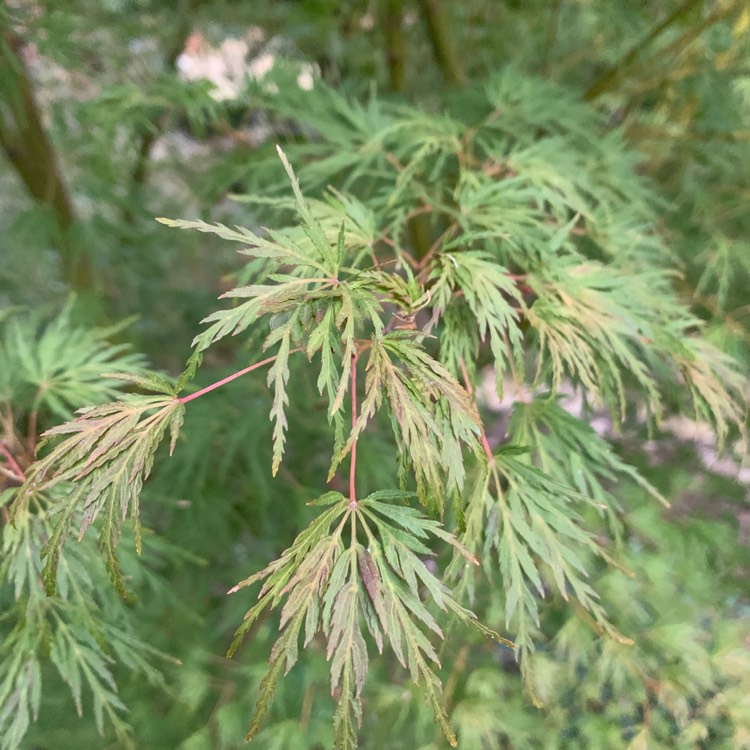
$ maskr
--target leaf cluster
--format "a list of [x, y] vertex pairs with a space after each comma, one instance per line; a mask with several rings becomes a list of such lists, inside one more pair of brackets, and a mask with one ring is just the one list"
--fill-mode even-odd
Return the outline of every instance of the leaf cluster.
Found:
[[117, 371], [129, 376], [147, 376], [148, 370], [143, 356], [130, 351], [131, 347], [124, 343], [115, 344], [110, 341], [126, 327], [128, 323], [104, 328], [76, 325], [71, 319], [73, 307], [72, 300], [51, 320], [49, 313], [8, 309], [0, 320], [0, 358], [4, 364], [0, 371], [0, 399], [21, 416], [42, 412], [42, 418], [68, 419], [81, 404], [93, 405], [106, 402], [116, 397], [127, 380], [103, 375]]
[[409, 497], [402, 492], [380, 491], [354, 502], [332, 491], [310, 504], [326, 508], [277, 560], [235, 586], [230, 593], [262, 581], [258, 603], [249, 610], [228, 654], [233, 654], [248, 631], [269, 608], [281, 607], [280, 635], [271, 652], [269, 672], [261, 683], [257, 709], [246, 738], [253, 739], [267, 713], [280, 676], [289, 672], [298, 659], [299, 639], [307, 648], [320, 630], [327, 641], [326, 653], [331, 665], [331, 693], [338, 695], [338, 707], [334, 717], [335, 747], [357, 748], [357, 729], [362, 719], [361, 696], [369, 661], [362, 624], [373, 639], [379, 652], [387, 641], [399, 662], [422, 688], [439, 726], [452, 747], [457, 743], [440, 700], [440, 681], [433, 668], [441, 666], [438, 654], [426, 632], [443, 638], [443, 632], [425, 602], [425, 598], [443, 612], [451, 614], [501, 641], [500, 636], [478, 624], [473, 614], [459, 604], [444, 583], [429, 570], [421, 556], [433, 555], [428, 544], [434, 537], [450, 544], [470, 563], [478, 562], [452, 535], [411, 507], [392, 503]]

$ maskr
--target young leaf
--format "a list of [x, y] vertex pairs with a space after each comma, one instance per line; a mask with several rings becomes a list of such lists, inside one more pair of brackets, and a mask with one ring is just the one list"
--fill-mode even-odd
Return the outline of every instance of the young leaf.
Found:
[[73, 420], [51, 429], [44, 434], [45, 441], [49, 442], [60, 436], [67, 436], [28, 469], [25, 483], [18, 489], [11, 510], [12, 518], [26, 511], [32, 498], [38, 495], [48, 495], [51, 503], [49, 512], [57, 518], [43, 553], [48, 559], [44, 569], [45, 584], [49, 593], [53, 593], [56, 585], [56, 566], [60, 550], [70, 533], [70, 525], [77, 510], [83, 511], [80, 535], [100, 516], [103, 522], [100, 540], [112, 581], [120, 592], [125, 593], [115, 552], [119, 539], [122, 520], [130, 513], [136, 533], [136, 543], [140, 552], [138, 499], [143, 483], [149, 475], [153, 464], [154, 454], [167, 430], [171, 430], [173, 443], [185, 408], [179, 401], [167, 396], [126, 396], [122, 400], [106, 405], [85, 409]]

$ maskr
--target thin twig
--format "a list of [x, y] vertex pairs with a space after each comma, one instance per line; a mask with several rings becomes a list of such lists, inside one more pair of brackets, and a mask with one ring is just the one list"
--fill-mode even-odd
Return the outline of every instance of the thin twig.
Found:
[[589, 100], [594, 99], [611, 88], [622, 74], [639, 56], [645, 48], [674, 23], [696, 6], [702, 3], [702, 0], [686, 0], [664, 19], [658, 23], [621, 58], [616, 64], [611, 67], [590, 86], [584, 95], [584, 99]]
[[28, 433], [27, 437], [28, 451], [29, 455], [32, 457], [36, 454], [37, 433], [38, 413], [35, 409], [30, 412], [28, 420]]
[[[470, 398], [476, 407], [476, 401], [467, 368], [464, 360], [462, 357], [459, 363], [464, 381], [466, 390]], [[485, 432], [484, 426], [480, 419], [481, 442], [487, 457], [490, 462], [494, 462], [494, 457]]]
[[545, 44], [543, 52], [543, 57], [541, 65], [541, 69], [545, 74], [549, 73], [551, 53], [556, 41], [558, 31], [562, 5], [562, 0], [554, 0], [553, 6], [551, 10], [548, 24]]
[[432, 244], [427, 251], [417, 262], [417, 267], [424, 268], [427, 262], [440, 248], [460, 227], [457, 221], [453, 221]]
[[12, 470], [15, 478], [23, 482], [27, 480], [24, 472], [6, 445], [4, 441], [0, 441], [0, 452], [5, 458], [8, 464]]
[[0, 474], [15, 482], [23, 482], [22, 478], [18, 476], [15, 472], [11, 470], [6, 468], [2, 465], [0, 465]]
[[304, 693], [301, 713], [299, 721], [300, 728], [304, 731], [307, 731], [310, 721], [312, 709], [315, 685], [314, 683], [309, 683]]
[[[351, 419], [353, 432], [355, 428], [357, 420], [357, 369], [358, 353], [352, 354], [351, 373], [351, 407], [352, 415]], [[349, 486], [349, 495], [350, 507], [354, 508], [357, 506], [356, 491], [356, 468], [357, 446], [357, 441], [355, 438], [352, 443], [351, 452]]]
[[667, 45], [654, 53], [654, 57], [661, 57], [671, 53], [680, 54], [687, 48], [690, 43], [711, 26], [730, 16], [740, 8], [740, 3], [734, 3], [718, 9], [704, 18], [702, 21], [691, 26]]
[[[239, 371], [216, 382], [194, 393], [177, 399], [181, 403], [186, 403], [193, 400], [230, 382], [250, 372], [274, 361], [278, 358], [278, 355], [274, 355]], [[302, 351], [301, 347], [290, 350], [290, 354]]]
[[465, 670], [469, 653], [469, 649], [468, 645], [463, 645], [454, 661], [453, 668], [449, 677], [445, 684], [443, 695], [443, 701], [446, 711], [450, 711], [453, 704], [454, 693], [460, 676]]

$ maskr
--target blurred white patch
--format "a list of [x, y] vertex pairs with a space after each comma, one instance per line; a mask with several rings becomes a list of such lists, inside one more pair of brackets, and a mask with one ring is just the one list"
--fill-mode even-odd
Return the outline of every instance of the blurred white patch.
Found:
[[314, 87], [314, 67], [308, 64], [303, 64], [300, 72], [297, 77], [297, 85], [302, 89], [306, 91], [311, 91]]
[[[262, 82], [273, 69], [278, 58], [274, 51], [279, 49], [280, 42], [274, 39], [267, 43], [264, 49], [258, 51], [264, 40], [262, 29], [252, 28], [241, 38], [228, 37], [217, 46], [211, 45], [200, 32], [195, 32], [189, 36], [184, 49], [176, 63], [180, 76], [185, 80], [208, 80], [214, 85], [213, 96], [222, 101], [239, 98], [248, 80]], [[314, 88], [316, 70], [312, 64], [300, 62], [296, 82], [301, 89], [309, 91]], [[276, 94], [278, 87], [270, 82], [265, 90]]]

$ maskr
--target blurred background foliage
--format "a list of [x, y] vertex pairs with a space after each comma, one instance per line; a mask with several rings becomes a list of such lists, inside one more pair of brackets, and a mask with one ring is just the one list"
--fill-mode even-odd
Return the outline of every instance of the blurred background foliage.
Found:
[[[744, 0], [613, 2], [609, 0], [311, 0], [259, 2], [232, 0], [5, 0], [0, 6], [0, 413], [5, 442], [29, 460], [38, 434], [80, 407], [108, 400], [124, 384], [94, 376], [108, 370], [140, 372], [147, 362], [166, 373], [179, 373], [198, 323], [240, 267], [231, 249], [203, 234], [170, 231], [152, 219], [169, 215], [256, 226], [278, 222], [287, 185], [273, 148], [280, 142], [290, 155], [308, 197], [321, 197], [328, 185], [353, 187], [363, 200], [383, 204], [382, 185], [356, 177], [369, 126], [401, 107], [418, 106], [425, 118], [447, 112], [468, 124], [485, 114], [479, 93], [485, 85], [506, 86], [507, 118], [521, 138], [575, 127], [584, 101], [602, 140], [613, 137], [611, 176], [625, 194], [649, 184], [643, 199], [658, 216], [653, 262], [665, 251], [679, 271], [676, 288], [720, 348], [750, 367], [750, 9]], [[122, 544], [131, 599], [121, 601], [108, 587], [92, 541], [72, 546], [66, 564], [88, 571], [89, 586], [33, 603], [40, 625], [30, 642], [13, 606], [20, 581], [33, 576], [45, 529], [1, 529], [4, 551], [23, 541], [29, 550], [26, 571], [0, 558], [0, 639], [6, 675], [19, 652], [34, 651], [33, 667], [0, 689], [0, 748], [239, 748], [275, 627], [266, 619], [232, 663], [222, 657], [245, 605], [224, 593], [239, 579], [266, 564], [313, 516], [304, 503], [319, 492], [326, 467], [326, 426], [312, 380], [289, 417], [294, 440], [279, 478], [270, 477], [270, 397], [262, 378], [247, 378], [195, 403], [176, 459], [161, 463], [144, 491], [143, 515], [149, 529], [141, 561]], [[501, 648], [456, 637], [443, 655], [447, 705], [462, 748], [470, 750], [545, 748], [732, 750], [750, 747], [750, 655], [748, 637], [749, 472], [737, 461], [720, 458], [699, 425], [672, 419], [664, 423], [658, 446], [637, 421], [613, 438], [621, 455], [673, 503], [666, 511], [636, 486], [618, 480], [620, 558], [633, 577], [591, 562], [596, 584], [618, 629], [635, 640], [633, 647], [601, 639], [553, 593], [543, 602], [534, 687], [546, 705], [536, 709], [524, 695], [515, 661]], [[321, 648], [282, 683], [269, 726], [254, 741], [260, 748], [323, 748], [332, 743], [327, 669]], [[382, 659], [373, 662], [361, 739], [364, 748], [442, 748], [419, 692]], [[245, 364], [248, 350], [224, 343], [210, 352], [201, 378], [209, 383]], [[372, 486], [392, 447], [375, 431], [360, 454], [362, 484]], [[610, 239], [624, 256], [641, 217], [619, 214]], [[510, 419], [508, 404], [486, 402], [488, 431]], [[52, 662], [79, 663], [80, 685], [64, 685]], [[485, 620], [502, 622], [490, 589], [476, 592]], [[644, 178], [636, 185], [626, 180], [633, 167]], [[413, 226], [413, 246], [425, 241]]]

